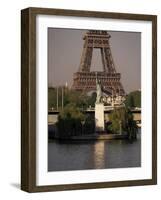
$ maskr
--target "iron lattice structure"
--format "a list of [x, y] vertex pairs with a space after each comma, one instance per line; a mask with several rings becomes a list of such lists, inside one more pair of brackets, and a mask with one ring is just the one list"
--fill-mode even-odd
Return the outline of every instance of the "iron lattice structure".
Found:
[[[125, 92], [122, 85], [120, 81], [121, 75], [121, 74], [116, 72], [115, 65], [113, 59], [109, 42], [110, 36], [107, 31], [89, 30], [91, 31], [86, 32], [83, 38], [84, 42], [83, 50], [80, 64], [79, 69], [73, 76], [73, 82], [72, 89], [80, 91], [87, 91], [96, 90], [96, 76], [101, 83], [103, 91], [112, 95], [113, 94], [114, 95], [119, 94], [120, 96], [124, 96]], [[97, 71], [99, 72], [91, 71], [90, 72], [93, 49], [96, 48], [100, 49], [101, 56], [102, 60], [103, 71]]]

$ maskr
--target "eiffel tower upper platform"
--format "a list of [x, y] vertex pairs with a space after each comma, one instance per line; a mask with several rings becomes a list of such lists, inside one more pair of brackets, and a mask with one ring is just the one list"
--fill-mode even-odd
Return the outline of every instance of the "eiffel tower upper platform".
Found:
[[[73, 74], [73, 82], [72, 89], [80, 91], [87, 91], [96, 90], [96, 76], [101, 83], [103, 91], [112, 95], [113, 94], [114, 95], [119, 94], [120, 96], [124, 96], [125, 92], [122, 85], [120, 81], [121, 75], [120, 73], [117, 73], [115, 67], [113, 59], [109, 42], [110, 36], [107, 31], [91, 30], [86, 32], [83, 38], [84, 42], [83, 51], [79, 68], [77, 72]], [[93, 49], [96, 48], [100, 49], [101, 56], [102, 60], [103, 71], [97, 71], [99, 72], [91, 71], [90, 72]]]

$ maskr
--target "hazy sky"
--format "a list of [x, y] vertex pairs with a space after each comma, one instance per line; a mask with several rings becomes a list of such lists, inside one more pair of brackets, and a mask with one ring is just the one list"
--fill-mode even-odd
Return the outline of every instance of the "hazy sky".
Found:
[[[73, 81], [73, 73], [78, 71], [79, 66], [82, 52], [83, 48], [84, 41], [82, 38], [86, 30], [66, 29], [61, 29], [49, 28], [48, 31], [48, 82], [49, 86], [54, 86], [63, 85], [67, 82], [70, 87]], [[141, 33], [124, 32], [120, 32], [108, 31], [111, 36], [110, 40], [110, 44], [113, 58], [117, 72], [121, 73], [121, 81], [126, 93], [131, 91], [136, 90], [141, 88]], [[91, 67], [91, 71], [102, 71], [103, 69], [101, 59], [101, 54], [99, 49], [94, 49], [92, 59]]]

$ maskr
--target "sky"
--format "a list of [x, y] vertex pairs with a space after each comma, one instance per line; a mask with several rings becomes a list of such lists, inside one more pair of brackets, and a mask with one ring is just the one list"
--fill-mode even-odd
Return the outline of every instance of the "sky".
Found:
[[[72, 85], [73, 79], [73, 73], [77, 72], [79, 67], [84, 42], [83, 37], [84, 33], [88, 30], [66, 29], [62, 29], [48, 28], [48, 86], [57, 86], [64, 85], [67, 83], [69, 87]], [[126, 93], [136, 90], [141, 89], [141, 33], [135, 32], [124, 32], [108, 31], [111, 36], [110, 41], [110, 45], [115, 66], [117, 72], [121, 74], [121, 82], [123, 86]], [[99, 49], [94, 49], [92, 57], [91, 71], [103, 71], [103, 68], [101, 60], [101, 54]]]

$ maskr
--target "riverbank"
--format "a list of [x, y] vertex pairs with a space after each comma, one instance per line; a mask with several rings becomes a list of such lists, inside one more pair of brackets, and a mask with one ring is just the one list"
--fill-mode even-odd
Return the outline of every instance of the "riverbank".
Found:
[[93, 134], [91, 135], [82, 135], [78, 136], [62, 137], [54, 137], [53, 140], [55, 139], [60, 140], [67, 140], [72, 141], [74, 140], [79, 141], [94, 140], [109, 140], [124, 139], [128, 139], [128, 134]]

